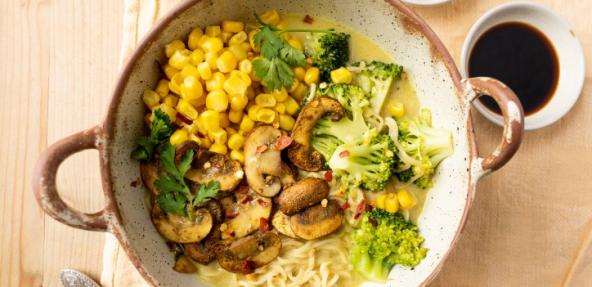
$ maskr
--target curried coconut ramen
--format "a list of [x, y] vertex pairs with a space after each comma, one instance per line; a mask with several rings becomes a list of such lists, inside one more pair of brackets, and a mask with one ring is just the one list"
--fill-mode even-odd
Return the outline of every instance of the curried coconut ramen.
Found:
[[140, 162], [142, 178], [147, 189], [152, 222], [167, 243], [175, 260], [174, 271], [194, 274], [211, 286], [356, 286], [368, 281], [385, 282], [392, 268], [397, 265], [411, 269], [419, 264], [429, 251], [416, 224], [425, 197], [432, 185], [432, 178], [439, 163], [453, 152], [451, 131], [432, 126], [431, 111], [422, 107], [415, 96], [414, 87], [403, 67], [363, 35], [332, 21], [301, 15], [281, 15], [274, 9], [255, 15], [251, 22], [228, 20], [205, 27], [197, 27], [185, 38], [172, 41], [164, 47], [165, 61], [161, 62], [162, 77], [154, 87], [145, 90], [141, 97], [147, 108], [146, 118], [147, 134], [140, 139], [131, 157]]

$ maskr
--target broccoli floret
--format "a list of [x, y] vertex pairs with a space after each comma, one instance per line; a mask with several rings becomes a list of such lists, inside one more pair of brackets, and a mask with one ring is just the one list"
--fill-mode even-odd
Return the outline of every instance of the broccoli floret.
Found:
[[350, 35], [345, 33], [332, 31], [329, 33], [309, 33], [305, 42], [305, 53], [312, 58], [313, 65], [319, 68], [321, 81], [330, 81], [330, 73], [331, 71], [343, 66], [349, 61], [350, 54], [349, 47], [349, 41]]
[[403, 70], [403, 67], [393, 63], [387, 63], [376, 61], [372, 61], [368, 63], [364, 62], [357, 62], [349, 69], [356, 73], [355, 80], [355, 84], [359, 85], [364, 91], [370, 95], [370, 105], [375, 113], [380, 114], [384, 102], [388, 95], [394, 81], [399, 78]]
[[395, 213], [390, 213], [380, 209], [375, 209], [364, 214], [359, 229], [355, 230], [352, 235], [353, 243], [352, 253], [350, 259], [355, 269], [368, 279], [377, 282], [385, 282], [393, 266], [397, 264], [410, 267], [417, 266], [426, 255], [429, 249], [421, 247], [421, 245], [425, 239], [418, 234], [418, 228], [412, 223], [405, 220], [402, 215]]
[[340, 146], [335, 150], [328, 163], [333, 172], [333, 175], [337, 176], [342, 183], [348, 187], [359, 187], [372, 191], [383, 190], [391, 178], [393, 167], [395, 163], [395, 148], [394, 143], [390, 136], [383, 134], [379, 134], [374, 130], [369, 130], [360, 141], [347, 142]]
[[411, 181], [419, 187], [424, 189], [432, 187], [432, 179], [435, 169], [442, 160], [452, 154], [453, 150], [452, 136], [450, 130], [433, 128], [431, 113], [428, 109], [422, 109], [417, 118], [413, 119], [404, 118], [397, 121], [399, 129], [398, 140], [403, 151], [416, 161], [406, 163], [402, 160], [401, 165], [410, 165], [410, 167], [397, 173], [397, 177], [404, 182], [409, 182]]

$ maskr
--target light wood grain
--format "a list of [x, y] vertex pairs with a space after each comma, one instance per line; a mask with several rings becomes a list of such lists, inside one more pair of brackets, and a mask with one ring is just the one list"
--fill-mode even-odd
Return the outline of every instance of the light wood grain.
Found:
[[[108, 247], [116, 251], [103, 261], [104, 234], [76, 230], [63, 225], [44, 215], [37, 206], [30, 190], [30, 173], [41, 150], [64, 136], [99, 123], [103, 117], [117, 73], [119, 63], [148, 29], [154, 20], [167, 12], [179, 0], [161, 1], [119, 0], [97, 1], [86, 0], [26, 1], [0, 0], [0, 76], [0, 86], [3, 92], [0, 97], [0, 185], [2, 235], [0, 239], [0, 286], [59, 286], [58, 275], [61, 268], [75, 268], [86, 272], [106, 286], [121, 286], [144, 285], [127, 259], [115, 246]], [[555, 286], [565, 283], [575, 286], [589, 286], [592, 275], [592, 249], [589, 245], [592, 228], [592, 181], [586, 171], [592, 159], [592, 78], [588, 76], [582, 96], [572, 111], [558, 123], [546, 129], [527, 133], [522, 148], [514, 159], [501, 170], [483, 180], [479, 185], [476, 199], [464, 233], [455, 250], [433, 285], [438, 286]], [[450, 3], [435, 7], [415, 7], [416, 11], [429, 23], [457, 59], [465, 35], [474, 21], [485, 11], [503, 2], [499, 0], [454, 0]], [[84, 211], [98, 210], [103, 203], [99, 182], [98, 162], [95, 151], [76, 154], [61, 167], [58, 182], [61, 194], [68, 202]], [[567, 19], [582, 42], [587, 58], [588, 75], [592, 75], [592, 16], [592, 1], [544, 0], [539, 2], [548, 4]], [[500, 129], [475, 114], [475, 127], [482, 152], [490, 151], [500, 136]], [[114, 240], [108, 237], [108, 246]]]

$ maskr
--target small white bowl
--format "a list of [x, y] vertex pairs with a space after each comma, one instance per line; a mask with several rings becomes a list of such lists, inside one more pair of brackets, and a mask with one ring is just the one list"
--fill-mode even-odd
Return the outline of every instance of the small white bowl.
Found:
[[[585, 61], [582, 47], [579, 41], [564, 18], [554, 11], [542, 5], [529, 2], [513, 2], [498, 6], [484, 14], [473, 26], [467, 35], [462, 48], [461, 56], [460, 71], [463, 76], [468, 78], [468, 63], [473, 46], [482, 34], [498, 24], [509, 22], [520, 22], [528, 24], [536, 28], [546, 35], [554, 47], [559, 63], [559, 78], [555, 92], [551, 99], [542, 109], [525, 117], [525, 130], [533, 130], [548, 126], [563, 117], [572, 107], [576, 102], [582, 90], [585, 77]], [[494, 123], [503, 126], [503, 118], [485, 107], [480, 101], [473, 101], [474, 106], [481, 114]]]

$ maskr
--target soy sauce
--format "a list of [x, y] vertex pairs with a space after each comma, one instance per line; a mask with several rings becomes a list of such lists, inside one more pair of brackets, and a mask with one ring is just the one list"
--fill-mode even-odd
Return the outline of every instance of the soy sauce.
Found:
[[[528, 24], [517, 22], [508, 22], [493, 27], [487, 31], [479, 38], [474, 46], [469, 58], [469, 77], [484, 76], [498, 79], [510, 87], [518, 96], [523, 106], [526, 115], [533, 114], [545, 106], [550, 100], [555, 92], [559, 76], [558, 58], [552, 44], [542, 32]], [[478, 99], [490, 110], [501, 115], [500, 109], [491, 97], [482, 97]]]

